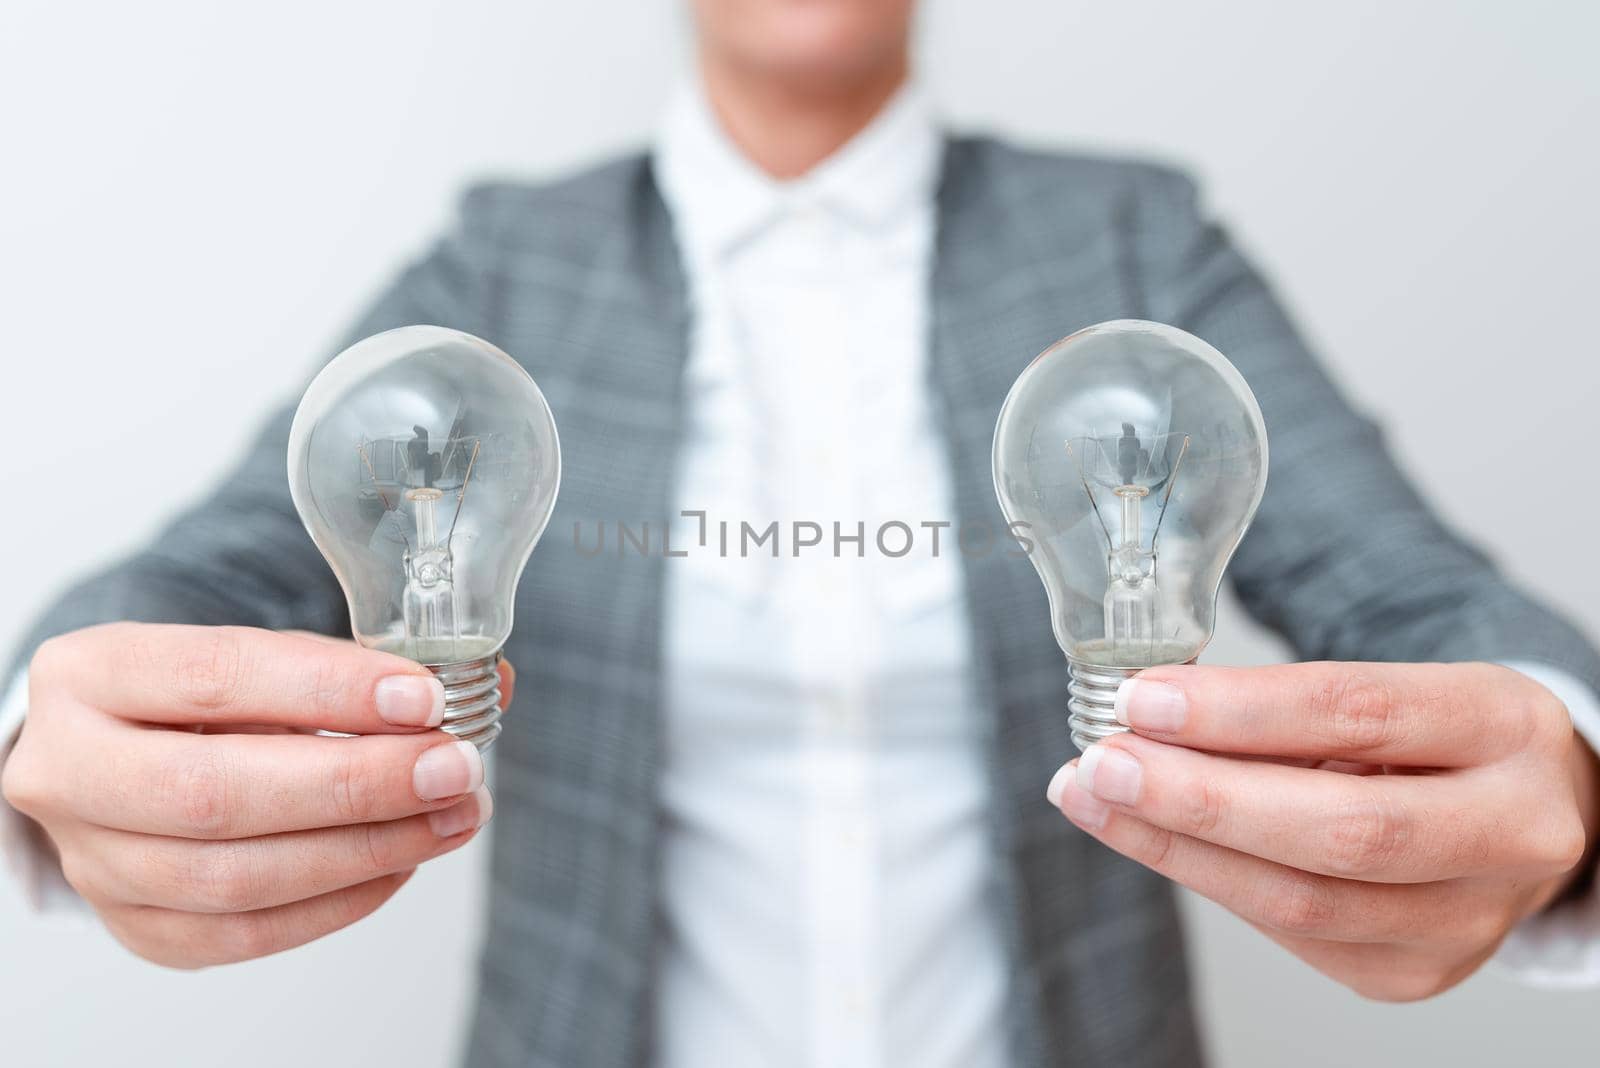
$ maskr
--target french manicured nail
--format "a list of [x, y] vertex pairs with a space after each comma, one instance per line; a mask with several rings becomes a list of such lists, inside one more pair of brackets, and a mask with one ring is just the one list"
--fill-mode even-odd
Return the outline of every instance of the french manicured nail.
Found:
[[1115, 717], [1121, 724], [1141, 730], [1168, 733], [1180, 730], [1186, 721], [1187, 703], [1183, 691], [1174, 686], [1162, 682], [1135, 677], [1123, 681], [1118, 688], [1114, 702]]
[[1118, 749], [1113, 749], [1101, 744], [1095, 744], [1085, 751], [1078, 765], [1076, 780], [1077, 784], [1101, 800], [1116, 804], [1133, 804], [1137, 802], [1142, 784], [1142, 770], [1136, 758]]
[[429, 814], [428, 819], [431, 829], [439, 838], [447, 838], [481, 827], [487, 823], [493, 814], [493, 799], [487, 787], [481, 786], [474, 791], [472, 796], [448, 808]]
[[385, 722], [399, 726], [428, 727], [438, 726], [442, 722], [445, 709], [445, 695], [443, 685], [437, 678], [414, 675], [399, 675], [380, 679], [375, 691], [375, 703], [379, 715]]
[[1076, 780], [1070, 777], [1062, 785], [1059, 806], [1065, 815], [1077, 825], [1087, 830], [1096, 831], [1105, 826], [1110, 814], [1110, 807], [1078, 785]]
[[1062, 794], [1065, 785], [1074, 775], [1076, 761], [1071, 761], [1064, 765], [1055, 773], [1047, 786], [1046, 795], [1052, 805], [1059, 808], [1061, 804]]
[[415, 792], [422, 800], [436, 800], [472, 792], [482, 786], [484, 781], [484, 763], [479, 751], [471, 742], [458, 740], [454, 742], [435, 746], [423, 752], [414, 764], [413, 779]]

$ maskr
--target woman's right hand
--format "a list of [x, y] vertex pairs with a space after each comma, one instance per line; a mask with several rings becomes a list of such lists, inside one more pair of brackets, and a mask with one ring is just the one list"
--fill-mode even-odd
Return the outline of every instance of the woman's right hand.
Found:
[[[244, 628], [117, 623], [76, 631], [43, 643], [30, 663], [28, 719], [0, 778], [5, 801], [37, 823], [59, 857], [64, 876], [126, 947], [159, 965], [193, 968], [263, 956], [309, 942], [369, 915], [393, 895], [418, 866], [469, 842], [493, 812], [478, 751], [438, 730], [444, 703], [443, 689], [426, 667], [346, 641]], [[509, 665], [502, 667], [502, 700], [510, 701]], [[316, 736], [317, 728], [360, 735], [349, 739]]]

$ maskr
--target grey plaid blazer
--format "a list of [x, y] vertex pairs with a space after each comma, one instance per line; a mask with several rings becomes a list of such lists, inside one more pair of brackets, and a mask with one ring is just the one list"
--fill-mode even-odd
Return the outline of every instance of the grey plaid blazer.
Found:
[[[604, 562], [576, 557], [572, 524], [662, 522], [671, 512], [688, 324], [684, 277], [647, 159], [634, 156], [551, 186], [485, 185], [466, 194], [459, 226], [380, 298], [355, 335], [419, 321], [454, 326], [486, 337], [523, 360], [545, 391], [561, 425], [567, 471], [556, 517], [524, 580], [509, 655], [521, 671], [519, 705], [499, 746], [491, 918], [468, 1061], [478, 1068], [619, 1068], [649, 1060], [648, 1007], [654, 941], [663, 558], [629, 553]], [[986, 139], [949, 142], [940, 192], [929, 386], [942, 410], [960, 523], [999, 522], [988, 466], [994, 417], [1017, 372], [1050, 341], [1094, 321], [1136, 316], [1178, 324], [1215, 344], [1239, 366], [1259, 397], [1273, 441], [1272, 485], [1230, 572], [1245, 605], [1309, 658], [1440, 660], [1525, 658], [1561, 667], [1600, 688], [1600, 658], [1573, 628], [1508, 585], [1479, 553], [1445, 529], [1396, 470], [1374, 426], [1350, 410], [1252, 269], [1198, 212], [1192, 185], [1176, 172], [1138, 163], [1027, 153]], [[1073, 752], [1066, 729], [1066, 673], [1039, 584], [1026, 561], [999, 554], [967, 562], [965, 578], [986, 702], [993, 781], [993, 901], [1004, 921], [1013, 968], [1009, 1033], [1017, 1066], [1177, 1067], [1202, 1060], [1186, 989], [1184, 947], [1167, 884], [1075, 831], [1040, 799], [1049, 775]], [[233, 475], [137, 556], [81, 584], [45, 614], [21, 654], [51, 634], [114, 618], [349, 631], [343, 598], [291, 508], [285, 480], [286, 411], [273, 420]]]

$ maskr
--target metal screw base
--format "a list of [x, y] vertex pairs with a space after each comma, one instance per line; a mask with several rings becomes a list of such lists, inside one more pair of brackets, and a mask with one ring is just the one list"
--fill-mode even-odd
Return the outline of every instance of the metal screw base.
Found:
[[1122, 681], [1138, 673], [1141, 668], [1113, 668], [1090, 665], [1069, 658], [1069, 725], [1073, 742], [1082, 751], [1091, 745], [1115, 734], [1125, 732], [1129, 729], [1115, 720], [1114, 701], [1117, 689]]
[[502, 732], [498, 667], [502, 655], [498, 649], [487, 657], [442, 665], [426, 665], [445, 687], [446, 707], [441, 729], [458, 738], [472, 742], [480, 751], [487, 751]]

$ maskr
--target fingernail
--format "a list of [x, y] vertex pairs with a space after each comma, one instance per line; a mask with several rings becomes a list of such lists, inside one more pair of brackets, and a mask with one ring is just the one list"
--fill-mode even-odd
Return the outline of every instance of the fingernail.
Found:
[[484, 784], [484, 766], [482, 758], [476, 747], [470, 742], [458, 740], [452, 743], [435, 746], [423, 752], [414, 765], [413, 779], [415, 792], [422, 800], [436, 800], [472, 792]]
[[1098, 830], [1106, 824], [1110, 814], [1109, 806], [1079, 786], [1076, 781], [1070, 780], [1063, 784], [1060, 807], [1064, 814], [1073, 822], [1084, 829], [1092, 831]]
[[1078, 785], [1103, 801], [1119, 804], [1134, 804], [1138, 799], [1142, 784], [1142, 769], [1136, 758], [1120, 750], [1110, 748], [1102, 744], [1095, 744], [1085, 751], [1079, 763], [1076, 779]]
[[1187, 704], [1184, 692], [1171, 684], [1135, 677], [1123, 681], [1118, 688], [1114, 702], [1115, 715], [1118, 722], [1137, 729], [1168, 733], [1181, 729], [1186, 719]]
[[428, 819], [431, 829], [439, 838], [447, 838], [481, 827], [487, 823], [493, 814], [493, 799], [487, 787], [480, 786], [471, 797], [449, 808], [429, 814]]
[[402, 726], [430, 727], [439, 725], [442, 721], [445, 708], [445, 695], [442, 683], [434, 676], [400, 675], [381, 679], [375, 688], [375, 702], [378, 715], [387, 723]]
[[1055, 773], [1047, 786], [1046, 795], [1051, 804], [1059, 808], [1061, 803], [1062, 791], [1067, 781], [1073, 776], [1076, 762], [1075, 760], [1064, 765]]

